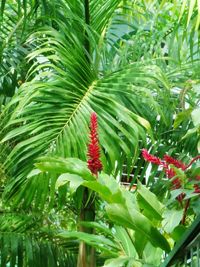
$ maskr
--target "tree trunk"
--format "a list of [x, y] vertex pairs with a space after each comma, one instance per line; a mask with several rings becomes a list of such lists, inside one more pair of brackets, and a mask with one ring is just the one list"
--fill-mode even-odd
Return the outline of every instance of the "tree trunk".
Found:
[[[89, 221], [94, 221], [95, 219], [95, 204], [94, 195], [90, 195], [89, 191], [86, 187], [83, 192], [83, 196], [82, 207], [80, 211], [79, 220], [80, 222]], [[94, 267], [96, 266], [95, 249], [92, 247], [86, 244], [82, 241], [79, 246], [79, 252], [77, 264], [77, 267]], [[93, 233], [93, 229], [80, 225], [79, 230], [79, 231], [92, 234]]]

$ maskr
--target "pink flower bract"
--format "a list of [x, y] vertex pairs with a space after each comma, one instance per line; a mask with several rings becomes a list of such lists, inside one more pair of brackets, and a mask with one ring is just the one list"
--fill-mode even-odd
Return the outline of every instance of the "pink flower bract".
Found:
[[98, 172], [102, 170], [102, 164], [100, 158], [100, 150], [98, 137], [97, 128], [98, 128], [97, 117], [96, 113], [93, 112], [91, 115], [90, 122], [90, 142], [88, 146], [88, 159], [87, 164], [88, 162], [88, 167], [92, 173], [93, 174], [97, 176]]

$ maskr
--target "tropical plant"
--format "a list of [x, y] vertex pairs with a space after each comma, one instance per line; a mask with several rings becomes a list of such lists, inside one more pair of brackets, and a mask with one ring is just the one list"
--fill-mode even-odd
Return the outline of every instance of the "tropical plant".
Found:
[[[114, 225], [109, 230], [108, 226], [90, 222], [92, 221], [81, 222], [84, 226], [93, 227], [99, 229], [104, 233], [105, 237], [75, 231], [75, 232], [63, 230], [59, 235], [65, 239], [72, 238], [77, 238], [107, 253], [107, 256], [113, 257], [113, 264], [116, 262], [127, 263], [127, 266], [133, 266], [130, 264], [137, 264], [137, 266], [142, 266], [142, 264], [149, 264], [154, 263], [154, 266], [160, 262], [163, 251], [169, 251], [170, 249], [168, 242], [163, 235], [161, 235], [158, 229], [161, 224], [163, 211], [166, 211], [164, 205], [158, 201], [155, 195], [139, 183], [136, 194], [129, 192], [118, 184], [114, 178], [103, 173], [99, 174], [97, 178], [91, 174], [87, 168], [86, 164], [78, 159], [72, 158], [65, 159], [52, 157], [42, 157], [36, 165], [40, 171], [58, 174], [57, 187], [63, 187], [70, 183], [74, 193], [82, 186], [86, 187], [91, 190], [96, 192], [105, 206], [103, 212], [106, 213], [109, 219]], [[157, 253], [157, 259], [153, 259], [151, 253]], [[122, 242], [123, 246], [120, 249], [119, 242]], [[85, 264], [78, 266], [93, 266]], [[112, 252], [108, 253], [109, 249]], [[114, 238], [115, 233], [116, 237]]]
[[[132, 184], [139, 178], [142, 182], [149, 167], [140, 156], [140, 148], [147, 147], [152, 153], [157, 150], [160, 157], [167, 153], [178, 156], [182, 160], [186, 154], [191, 158], [197, 154], [199, 123], [194, 115], [199, 106], [198, 96], [196, 91], [199, 81], [199, 41], [198, 37], [199, 17], [199, 1], [160, 1], [156, 0], [140, 1], [100, 0], [50, 1], [46, 0], [24, 1], [1, 0], [1, 10], [0, 27], [3, 44], [0, 49], [1, 123], [0, 163], [3, 215], [9, 210], [10, 216], [21, 221], [24, 226], [22, 233], [30, 242], [25, 244], [37, 244], [38, 251], [43, 251], [42, 240], [58, 242], [53, 254], [59, 260], [67, 243], [57, 237], [57, 231], [64, 228], [76, 230], [76, 220], [80, 210], [82, 198], [71, 192], [69, 186], [55, 187], [58, 176], [50, 172], [37, 172], [34, 165], [40, 156], [51, 157], [76, 157], [86, 162], [90, 114], [94, 111], [99, 115], [99, 137], [102, 149], [101, 160], [106, 173], [117, 178], [121, 175], [125, 164], [127, 173], [133, 177]], [[26, 225], [26, 220], [15, 216], [16, 210], [19, 214], [26, 212], [32, 216], [35, 212], [45, 215], [39, 226], [46, 229], [49, 221], [49, 232], [44, 235], [42, 231], [38, 233], [37, 225], [31, 229], [33, 235], [29, 235]], [[26, 262], [26, 266], [36, 266], [36, 259], [32, 250], [19, 245], [19, 251], [24, 248], [29, 258]], [[155, 175], [162, 179], [163, 174], [158, 174], [157, 167], [154, 168], [147, 182], [156, 193]], [[3, 264], [13, 261], [9, 249], [3, 252]], [[77, 256], [78, 250], [77, 242], [71, 239], [74, 250], [67, 252], [72, 258]], [[52, 163], [52, 172], [57, 164], [54, 159]], [[9, 220], [3, 216], [3, 224]], [[7, 233], [2, 226], [2, 235]], [[11, 239], [5, 239], [9, 245]], [[186, 134], [193, 131], [193, 135]], [[52, 244], [49, 254], [54, 246]], [[127, 257], [135, 255], [126, 254]], [[194, 109], [194, 113], [189, 112]], [[185, 116], [180, 114], [190, 114]]]
[[174, 211], [176, 213], [180, 215], [179, 220], [177, 219], [173, 226], [180, 223], [184, 226], [187, 222], [188, 212], [190, 215], [190, 221], [192, 216], [196, 217], [195, 216], [199, 214], [197, 207], [199, 202], [199, 197], [200, 189], [199, 185], [200, 175], [199, 165], [195, 163], [200, 159], [200, 155], [199, 155], [192, 159], [190, 163], [188, 164], [183, 163], [183, 162], [173, 158], [166, 154], [162, 160], [159, 158], [150, 154], [149, 154], [147, 150], [143, 149], [142, 153], [145, 160], [161, 167], [165, 171], [166, 176], [169, 180], [169, 182], [163, 180], [163, 185], [165, 185], [165, 188], [169, 190], [165, 190], [164, 194], [168, 191], [169, 197], [164, 196], [167, 200], [166, 206], [170, 205], [171, 213], [173, 208], [174, 208], [173, 203], [178, 210], [178, 212]]

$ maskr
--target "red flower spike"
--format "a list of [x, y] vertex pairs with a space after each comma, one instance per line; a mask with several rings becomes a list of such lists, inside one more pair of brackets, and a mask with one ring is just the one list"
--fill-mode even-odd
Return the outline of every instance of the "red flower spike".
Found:
[[158, 158], [148, 153], [149, 152], [145, 149], [142, 149], [142, 155], [145, 160], [154, 164], [158, 165], [162, 165], [162, 163], [161, 159]]
[[102, 170], [102, 164], [100, 160], [100, 150], [98, 137], [97, 128], [98, 128], [97, 117], [96, 113], [93, 112], [91, 115], [90, 122], [90, 142], [88, 146], [88, 159], [87, 164], [88, 162], [88, 167], [92, 173], [93, 174], [97, 176], [98, 172]]
[[168, 155], [166, 155], [164, 156], [164, 160], [167, 164], [171, 164], [178, 168], [182, 168], [180, 169], [184, 170], [186, 169], [186, 165], [182, 163], [182, 162], [175, 159]]
[[[186, 165], [185, 165], [181, 162], [167, 155], [164, 156], [164, 160], [163, 161], [159, 158], [154, 156], [154, 155], [149, 154], [147, 150], [146, 149], [142, 149], [142, 155], [145, 160], [154, 164], [162, 166], [168, 178], [171, 179], [176, 176], [176, 174], [175, 170], [169, 167], [169, 164], [171, 164], [178, 168], [180, 168], [184, 170], [186, 169]], [[178, 177], [172, 180], [172, 185], [171, 190], [173, 190], [181, 188], [181, 182], [179, 178]], [[186, 194], [182, 193], [176, 198], [180, 203], [184, 199], [185, 195]]]

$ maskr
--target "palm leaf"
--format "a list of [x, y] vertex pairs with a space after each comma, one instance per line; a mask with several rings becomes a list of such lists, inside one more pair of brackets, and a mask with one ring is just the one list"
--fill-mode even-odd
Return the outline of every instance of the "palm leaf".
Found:
[[12, 267], [16, 266], [20, 267], [25, 265], [30, 267], [35, 266], [49, 266], [53, 267], [60, 266], [76, 266], [76, 258], [75, 260], [77, 249], [74, 243], [70, 249], [69, 243], [65, 242], [65, 244], [54, 237], [55, 232], [49, 230], [44, 228], [39, 231], [37, 227], [41, 224], [40, 219], [42, 218], [37, 219], [30, 215], [29, 216], [21, 214], [21, 216], [18, 211], [18, 214], [3, 213], [0, 217], [0, 246], [1, 266], [8, 266], [8, 265]]

